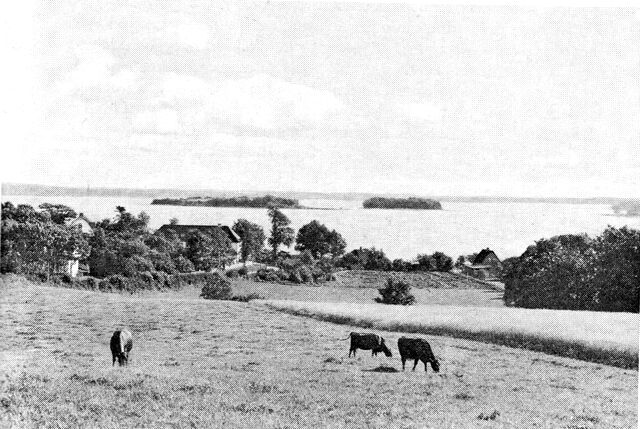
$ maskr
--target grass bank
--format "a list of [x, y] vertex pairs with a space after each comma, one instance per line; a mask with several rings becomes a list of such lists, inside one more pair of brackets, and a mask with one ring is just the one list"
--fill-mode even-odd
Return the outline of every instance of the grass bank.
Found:
[[325, 303], [282, 301], [267, 301], [266, 305], [277, 310], [330, 322], [391, 331], [448, 336], [525, 349], [624, 368], [638, 369], [638, 348], [639, 318], [637, 314], [550, 310], [539, 310], [504, 308], [479, 308], [452, 306], [418, 306], [406, 307], [375, 304]]

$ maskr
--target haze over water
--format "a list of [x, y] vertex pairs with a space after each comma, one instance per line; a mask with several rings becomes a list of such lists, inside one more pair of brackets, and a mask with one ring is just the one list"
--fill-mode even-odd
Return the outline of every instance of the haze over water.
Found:
[[[615, 216], [609, 205], [540, 203], [462, 203], [442, 202], [443, 210], [410, 210], [362, 209], [360, 200], [299, 200], [302, 205], [319, 209], [282, 209], [291, 220], [294, 230], [315, 219], [340, 233], [347, 241], [347, 251], [361, 246], [381, 248], [391, 258], [413, 259], [418, 253], [432, 253], [439, 250], [455, 258], [461, 254], [470, 254], [488, 246], [502, 258], [519, 255], [536, 240], [562, 234], [586, 232], [593, 237], [609, 225], [640, 228], [640, 218]], [[176, 216], [181, 224], [231, 224], [240, 217], [263, 226], [268, 236], [269, 222], [266, 209], [197, 207], [150, 205], [150, 198], [54, 196], [50, 197], [5, 195], [1, 200], [35, 205], [45, 202], [66, 204], [93, 220], [115, 217], [115, 207], [119, 205], [136, 214], [143, 210], [151, 216], [150, 227], [156, 229]]]

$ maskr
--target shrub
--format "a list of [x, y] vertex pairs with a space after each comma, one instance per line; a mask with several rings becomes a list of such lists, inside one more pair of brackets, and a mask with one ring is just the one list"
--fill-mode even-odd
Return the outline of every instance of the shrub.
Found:
[[252, 300], [260, 299], [264, 299], [263, 297], [256, 293], [249, 293], [251, 294], [243, 295], [235, 295], [230, 299], [233, 301], [244, 302], [248, 302]]
[[239, 277], [239, 273], [238, 270], [229, 270], [225, 272], [225, 274], [226, 276], [231, 279], [235, 279]]
[[248, 271], [247, 267], [244, 266], [240, 268], [239, 267], [238, 272], [239, 276], [244, 277], [246, 277], [248, 273]]
[[202, 288], [200, 296], [205, 299], [216, 300], [228, 300], [232, 298], [232, 294], [231, 285], [230, 281], [218, 273], [214, 273], [215, 275], [208, 278], [206, 282]]
[[391, 278], [388, 278], [386, 287], [379, 289], [378, 290], [381, 296], [376, 298], [375, 301], [379, 303], [397, 305], [411, 305], [415, 303], [415, 297], [410, 292], [411, 286], [407, 283], [403, 281], [395, 281]]

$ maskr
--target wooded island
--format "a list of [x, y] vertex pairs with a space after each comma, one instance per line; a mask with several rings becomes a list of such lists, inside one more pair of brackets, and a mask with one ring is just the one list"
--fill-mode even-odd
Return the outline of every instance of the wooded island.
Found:
[[441, 202], [430, 199], [413, 197], [405, 198], [392, 198], [374, 197], [363, 201], [363, 208], [403, 209], [414, 209], [437, 210], [442, 210]]
[[260, 197], [248, 197], [244, 196], [227, 198], [223, 197], [208, 197], [170, 198], [153, 199], [151, 205], [165, 205], [188, 206], [217, 207], [238, 207], [261, 208], [267, 208], [272, 206], [276, 206], [282, 208], [302, 208], [297, 199], [289, 199], [267, 195]]

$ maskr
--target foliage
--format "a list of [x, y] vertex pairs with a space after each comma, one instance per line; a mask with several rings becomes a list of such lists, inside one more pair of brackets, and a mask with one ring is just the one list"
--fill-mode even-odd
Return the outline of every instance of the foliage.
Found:
[[272, 195], [255, 197], [251, 198], [245, 196], [225, 198], [226, 197], [206, 198], [202, 198], [198, 197], [173, 199], [169, 198], [159, 199], [154, 199], [151, 204], [156, 205], [202, 206], [211, 207], [236, 207], [259, 208], [267, 208], [271, 206], [281, 207], [298, 208], [299, 206], [298, 200], [272, 196]]
[[591, 239], [585, 235], [564, 235], [538, 241], [527, 249], [517, 260], [511, 261], [505, 268], [505, 303], [519, 307], [606, 311], [616, 311], [639, 312], [640, 301], [640, 231], [625, 227], [618, 229], [609, 226], [599, 237]]
[[202, 288], [200, 296], [205, 299], [214, 300], [228, 300], [232, 298], [232, 293], [231, 284], [229, 280], [228, 280], [218, 273], [214, 273], [215, 275], [208, 278], [206, 282]]
[[385, 287], [378, 290], [381, 296], [374, 299], [377, 303], [397, 305], [411, 305], [415, 303], [415, 297], [410, 292], [411, 286], [406, 282], [389, 278]]
[[296, 243], [295, 250], [302, 251], [308, 250], [314, 258], [318, 258], [324, 255], [330, 254], [334, 257], [343, 254], [346, 247], [346, 243], [342, 236], [334, 230], [329, 230], [325, 225], [321, 224], [316, 220], [314, 220], [299, 229], [296, 239]]
[[434, 252], [432, 255], [420, 254], [417, 257], [417, 266], [418, 270], [423, 271], [433, 271], [446, 272], [450, 271], [453, 267], [453, 263], [452, 258], [448, 256], [441, 252]]
[[89, 251], [89, 245], [80, 228], [66, 224], [65, 221], [76, 213], [71, 209], [62, 205], [43, 204], [41, 210], [37, 211], [28, 205], [21, 205], [15, 206], [9, 202], [4, 202], [2, 206], [1, 247], [1, 256], [0, 271], [27, 274], [42, 274], [49, 278], [54, 273], [66, 271], [68, 261], [84, 259]]
[[369, 249], [360, 247], [342, 256], [337, 262], [337, 266], [351, 270], [368, 270], [389, 271], [392, 267], [392, 263], [386, 256], [382, 250], [379, 250], [374, 247]]
[[218, 229], [214, 229], [209, 233], [205, 233], [195, 230], [190, 232], [186, 238], [186, 244], [185, 255], [194, 265], [197, 270], [208, 271], [214, 268], [220, 268], [232, 262], [235, 256], [229, 237], [223, 232]]
[[272, 249], [272, 257], [274, 261], [277, 258], [278, 250], [281, 245], [289, 247], [292, 243], [294, 239], [294, 233], [293, 229], [289, 227], [290, 219], [275, 206], [271, 206], [267, 212], [271, 222], [271, 234], [268, 240], [268, 242]]
[[438, 201], [430, 199], [410, 197], [411, 198], [391, 198], [373, 197], [363, 201], [363, 208], [401, 209], [427, 209], [431, 210], [438, 209], [436, 210], [442, 209], [441, 203]]
[[239, 236], [241, 240], [240, 257], [241, 261], [245, 262], [250, 259], [257, 257], [264, 248], [265, 234], [262, 227], [245, 219], [238, 219], [234, 224], [232, 228], [235, 233]]

